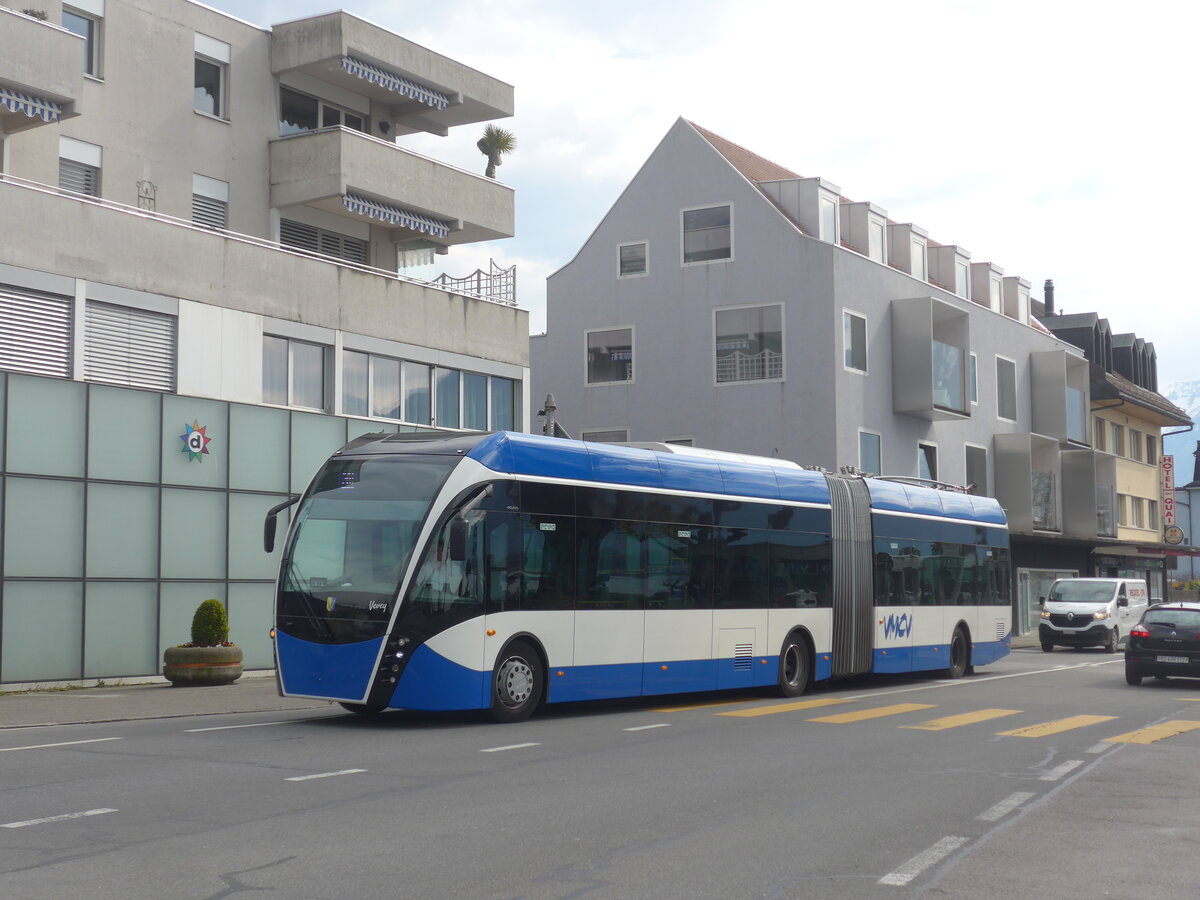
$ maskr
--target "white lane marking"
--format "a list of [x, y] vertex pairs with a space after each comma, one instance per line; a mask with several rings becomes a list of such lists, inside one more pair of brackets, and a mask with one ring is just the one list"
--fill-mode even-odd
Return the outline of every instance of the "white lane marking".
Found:
[[244, 724], [188, 729], [183, 733], [196, 733], [223, 730], [257, 727], [263, 727], [286, 724], [290, 724], [290, 722], [271, 722]]
[[478, 752], [487, 753], [500, 752], [517, 749], [539, 746], [541, 743], [533, 742], [527, 742], [518, 744], [501, 746], [483, 749]]
[[946, 836], [931, 847], [909, 860], [900, 867], [879, 880], [877, 884], [901, 886], [907, 884], [924, 870], [940, 861], [970, 840], [966, 837]]
[[666, 727], [670, 727], [670, 723], [660, 723], [656, 724], [653, 724], [622, 729], [627, 732], [635, 732]]
[[962, 679], [950, 681], [942, 680], [929, 684], [896, 688], [888, 688], [856, 694], [845, 694], [844, 699], [849, 700], [868, 699], [881, 696], [940, 689], [946, 687], [967, 687], [986, 683], [992, 681], [1043, 674], [1052, 674], [1077, 668], [1114, 664], [1124, 661], [1119, 659], [1101, 663], [1088, 663], [1000, 675], [976, 675], [969, 679]]
[[4, 752], [62, 747], [119, 740], [124, 739], [120, 737], [109, 737], [105, 738], [83, 740], [67, 742], [62, 742], [18, 747], [0, 748], [0, 752]]
[[357, 768], [343, 770], [335, 771], [302, 776], [297, 776], [284, 779], [291, 782], [300, 782], [343, 775], [363, 773], [368, 770]]
[[82, 818], [116, 812], [116, 809], [108, 808], [100, 808], [91, 810], [55, 816], [10, 823], [0, 824], [0, 827], [13, 829], [55, 822]]
[[1036, 795], [1031, 792], [1016, 792], [978, 816], [977, 820], [988, 821], [997, 821], [1016, 809]]
[[1099, 754], [1111, 749], [1114, 745], [1107, 742], [1100, 742], [1087, 749], [1085, 752], [1092, 754]]
[[1038, 778], [1042, 781], [1057, 781], [1074, 769], [1083, 764], [1083, 760], [1070, 760], [1048, 771]]

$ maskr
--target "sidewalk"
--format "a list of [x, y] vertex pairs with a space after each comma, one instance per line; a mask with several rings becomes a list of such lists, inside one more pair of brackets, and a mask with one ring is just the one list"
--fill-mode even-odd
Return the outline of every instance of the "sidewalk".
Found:
[[125, 686], [36, 690], [0, 695], [0, 730], [39, 726], [94, 723], [200, 715], [329, 708], [333, 705], [329, 701], [279, 697], [274, 678], [256, 673], [244, 676], [232, 685], [205, 687], [174, 687], [167, 683], [145, 684]]

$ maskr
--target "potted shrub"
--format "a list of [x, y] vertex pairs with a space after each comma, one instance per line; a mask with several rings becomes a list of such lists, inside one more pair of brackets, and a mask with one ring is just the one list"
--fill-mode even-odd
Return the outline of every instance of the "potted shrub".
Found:
[[228, 641], [229, 627], [224, 605], [218, 599], [209, 599], [200, 604], [194, 615], [191, 628], [191, 642], [165, 649], [163, 675], [175, 686], [222, 685], [231, 683], [242, 675], [243, 649]]

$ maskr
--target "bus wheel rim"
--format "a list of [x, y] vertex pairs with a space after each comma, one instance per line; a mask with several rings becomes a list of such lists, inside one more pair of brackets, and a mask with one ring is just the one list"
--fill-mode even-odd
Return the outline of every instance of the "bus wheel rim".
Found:
[[797, 683], [800, 675], [799, 654], [798, 648], [794, 645], [790, 645], [785, 653], [784, 674], [786, 682], [793, 685]]
[[527, 701], [532, 693], [534, 680], [532, 668], [523, 660], [516, 657], [505, 662], [501, 671], [501, 699], [506, 705], [515, 707], [521, 705]]

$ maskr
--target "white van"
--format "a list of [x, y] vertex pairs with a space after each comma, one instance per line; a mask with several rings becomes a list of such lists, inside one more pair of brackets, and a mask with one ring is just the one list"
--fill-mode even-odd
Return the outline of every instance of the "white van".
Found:
[[1042, 650], [1049, 653], [1058, 645], [1077, 647], [1101, 646], [1111, 653], [1117, 652], [1119, 643], [1139, 621], [1149, 602], [1147, 584], [1141, 580], [1117, 578], [1068, 578], [1055, 581], [1047, 597], [1043, 598], [1039, 634]]

